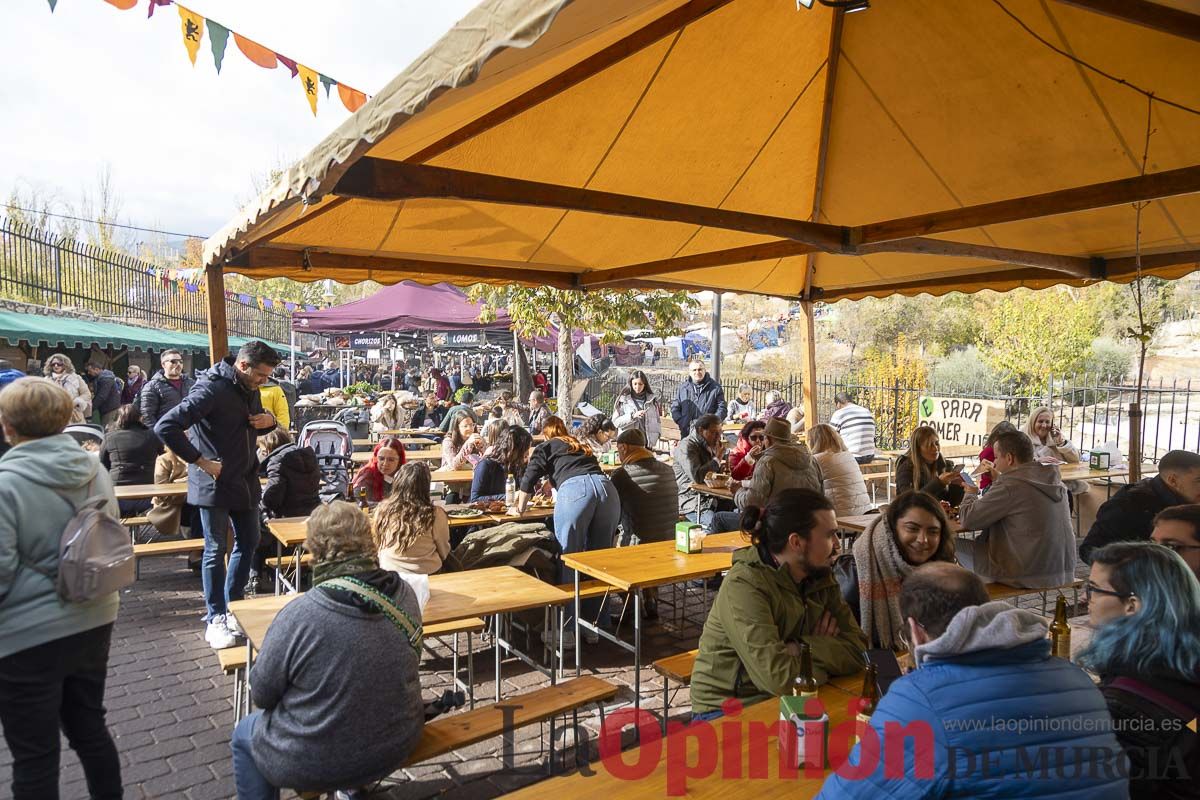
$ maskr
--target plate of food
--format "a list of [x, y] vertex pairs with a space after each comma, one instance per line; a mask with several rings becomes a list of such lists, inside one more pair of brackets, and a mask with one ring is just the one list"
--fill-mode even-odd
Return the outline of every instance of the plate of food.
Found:
[[483, 512], [473, 508], [459, 508], [448, 510], [446, 515], [451, 519], [461, 520], [468, 519], [481, 519], [485, 516]]
[[539, 495], [531, 498], [528, 505], [530, 508], [541, 509], [550, 509], [554, 508], [554, 502], [552, 498]]
[[473, 509], [480, 514], [501, 514], [506, 512], [507, 508], [503, 501], [478, 501], [470, 504], [469, 508]]

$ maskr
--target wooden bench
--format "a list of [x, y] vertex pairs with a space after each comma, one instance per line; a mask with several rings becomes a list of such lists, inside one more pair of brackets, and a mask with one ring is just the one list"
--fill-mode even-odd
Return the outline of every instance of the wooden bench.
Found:
[[145, 516], [134, 516], [132, 517], [121, 518], [122, 525], [133, 528], [151, 524], [149, 518]]
[[135, 560], [135, 577], [140, 579], [140, 563], [142, 558], [157, 556], [199, 553], [203, 552], [205, 543], [203, 539], [186, 539], [182, 540], [170, 540], [133, 545]]
[[664, 735], [666, 732], [671, 690], [671, 681], [681, 684], [679, 688], [690, 685], [691, 678], [697, 656], [699, 651], [696, 649], [660, 659], [652, 663], [652, 668], [664, 679], [663, 692], [664, 703], [662, 723]]
[[1052, 592], [1066, 594], [1069, 590], [1073, 596], [1072, 602], [1073, 606], [1078, 606], [1078, 595], [1084, 584], [1083, 580], [1078, 580], [1071, 583], [1056, 587], [1042, 589], [1017, 587], [1001, 583], [990, 583], [986, 585], [990, 600], [1013, 600], [1014, 604], [1018, 597], [1029, 595], [1040, 595], [1042, 602], [1042, 614], [1047, 615], [1048, 602]]
[[247, 661], [247, 650], [245, 646], [234, 646], [216, 651], [220, 668], [224, 674], [232, 675], [234, 679], [234, 721], [241, 719], [244, 705], [248, 705], [246, 691], [248, 677], [246, 673]]
[[[264, 560], [264, 566], [274, 569], [286, 568], [295, 565], [295, 557], [290, 555], [279, 557], [269, 557]], [[301, 566], [307, 566], [311, 564], [312, 560], [312, 554], [307, 552], [302, 554], [300, 560]]]
[[[485, 630], [486, 624], [482, 618], [472, 617], [466, 619], [423, 626], [423, 639], [453, 636], [452, 657], [453, 686], [466, 690], [468, 696], [469, 708], [473, 710], [475, 706], [474, 683], [473, 636]], [[467, 659], [467, 677], [465, 682], [459, 679], [459, 665], [460, 651], [458, 645], [458, 637], [461, 633], [466, 635]], [[432, 648], [425, 646], [432, 654]]]

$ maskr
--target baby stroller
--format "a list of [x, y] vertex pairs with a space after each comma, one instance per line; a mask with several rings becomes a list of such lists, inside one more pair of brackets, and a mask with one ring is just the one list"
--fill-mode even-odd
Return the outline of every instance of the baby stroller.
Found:
[[299, 447], [311, 447], [315, 453], [322, 476], [320, 494], [322, 502], [347, 498], [350, 484], [349, 474], [353, 451], [353, 441], [345, 424], [339, 421], [325, 420], [312, 420], [303, 426], [297, 443]]

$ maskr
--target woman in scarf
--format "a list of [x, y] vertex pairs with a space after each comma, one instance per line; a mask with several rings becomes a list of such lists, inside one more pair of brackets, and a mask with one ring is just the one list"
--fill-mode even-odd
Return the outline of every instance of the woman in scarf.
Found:
[[397, 474], [394, 490], [375, 510], [373, 515], [374, 529], [380, 567], [402, 573], [430, 575], [439, 571], [450, 552], [449, 520], [444, 509], [433, 505], [430, 498], [431, 477], [428, 465], [422, 461], [403, 465]]
[[900, 495], [869, 524], [852, 546], [853, 562], [857, 578], [857, 589], [843, 585], [844, 597], [858, 617], [870, 647], [897, 650], [904, 648], [903, 633], [907, 627], [899, 608], [899, 594], [903, 582], [919, 565], [933, 561], [955, 562], [954, 539], [949, 523], [937, 500], [923, 492], [908, 491]]
[[140, 393], [146, 382], [146, 377], [141, 368], [135, 365], [132, 365], [128, 368], [126, 381], [121, 393], [121, 402], [123, 405], [130, 404], [136, 405], [139, 403]]
[[349, 503], [337, 501], [317, 508], [308, 520], [305, 547], [314, 557], [312, 588], [281, 610], [270, 626], [251, 670], [253, 704], [258, 710], [238, 722], [231, 739], [235, 781], [239, 798], [277, 797], [280, 786], [317, 794], [369, 786], [391, 773], [406, 760], [420, 739], [425, 717], [420, 677], [422, 622], [420, 605], [414, 591], [396, 572], [379, 568], [368, 517]]
[[657, 397], [650, 389], [649, 379], [642, 370], [634, 370], [631, 374], [629, 385], [623, 389], [615, 402], [612, 420], [619, 432], [636, 428], [643, 432], [648, 447], [653, 448], [660, 438], [661, 428], [661, 406]]
[[357, 500], [361, 489], [365, 489], [367, 502], [373, 504], [381, 502], [390, 492], [396, 473], [406, 461], [405, 450], [399, 439], [394, 437], [387, 437], [378, 442], [373, 450], [372, 457], [367, 464], [356, 473], [351, 486], [351, 496]]
[[72, 422], [83, 422], [92, 416], [92, 397], [91, 392], [84, 378], [76, 373], [72, 363], [68, 357], [61, 353], [57, 353], [52, 355], [47, 359], [43, 369], [44, 375], [66, 390], [72, 401], [73, 407]]

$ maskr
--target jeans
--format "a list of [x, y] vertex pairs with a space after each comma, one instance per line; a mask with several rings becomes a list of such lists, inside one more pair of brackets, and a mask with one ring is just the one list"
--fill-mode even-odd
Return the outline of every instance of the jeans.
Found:
[[60, 727], [82, 764], [90, 796], [99, 800], [114, 800], [123, 796], [118, 752], [106, 726], [103, 698], [112, 627], [112, 623], [38, 645], [0, 659], [0, 720], [12, 758], [12, 793], [14, 800], [55, 800], [59, 797]]
[[238, 800], [278, 800], [281, 791], [272, 785], [260, 771], [251, 751], [251, 740], [254, 726], [263, 715], [263, 710], [257, 710], [245, 717], [236, 724], [230, 740], [234, 770], [234, 777]]
[[[567, 480], [557, 488], [557, 498], [554, 514], [555, 536], [565, 554], [612, 547], [621, 511], [621, 504], [616, 490], [606, 475], [578, 475]], [[595, 598], [582, 602], [582, 611], [587, 619], [596, 619], [599, 625], [604, 626], [609, 622], [607, 607], [601, 609], [602, 598]], [[559, 581], [573, 583], [576, 572], [563, 565]]]
[[719, 533], [723, 532], [736, 531], [741, 529], [741, 517], [742, 515], [740, 511], [718, 511], [713, 514], [709, 524], [705, 528], [705, 533]]
[[697, 512], [689, 512], [684, 516], [691, 522], [699, 525], [707, 531], [710, 529], [715, 512], [713, 509], [707, 509]]
[[[208, 620], [226, 614], [228, 602], [242, 599], [253, 561], [253, 555], [260, 538], [259, 510], [255, 508], [235, 511], [224, 508], [204, 506], [197, 508], [204, 532], [205, 544], [201, 563], [202, 581]], [[227, 575], [224, 559], [227, 533], [232, 523], [234, 533], [234, 546], [230, 556]]]
[[724, 715], [724, 711], [719, 709], [707, 712], [693, 713], [691, 719], [691, 723], [702, 722], [708, 722], [718, 719]]

